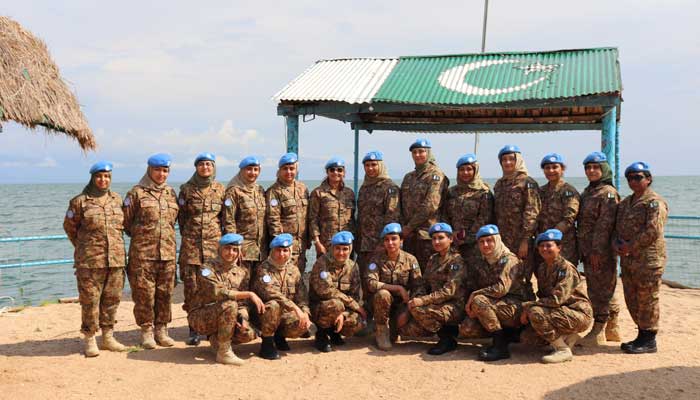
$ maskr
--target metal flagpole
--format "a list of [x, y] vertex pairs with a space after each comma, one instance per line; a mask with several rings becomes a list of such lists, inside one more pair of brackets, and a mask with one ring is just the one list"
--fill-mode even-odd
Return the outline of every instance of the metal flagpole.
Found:
[[[484, 11], [482, 31], [481, 53], [485, 53], [486, 39], [487, 25], [488, 9], [488, 5], [489, 1], [485, 0]], [[478, 147], [479, 141], [479, 132], [475, 133], [474, 150], [474, 154], [477, 154]]]

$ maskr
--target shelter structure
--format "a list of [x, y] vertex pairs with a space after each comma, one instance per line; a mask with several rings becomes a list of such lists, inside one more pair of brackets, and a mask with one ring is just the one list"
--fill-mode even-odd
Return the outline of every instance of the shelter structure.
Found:
[[288, 84], [272, 98], [277, 101], [277, 113], [286, 119], [287, 151], [299, 152], [299, 116], [304, 121], [321, 116], [348, 123], [355, 134], [355, 190], [357, 194], [359, 150], [359, 131], [371, 132], [385, 130], [428, 133], [441, 132], [469, 133], [488, 132], [519, 133], [582, 130], [601, 130], [601, 150], [607, 155], [615, 177], [615, 184], [619, 186], [619, 126], [622, 97], [622, 86], [617, 47], [533, 52], [502, 52], [454, 55], [335, 59], [318, 61]]
[[39, 126], [43, 127], [50, 133], [63, 133], [77, 141], [83, 150], [95, 150], [96, 141], [75, 96], [61, 78], [57, 67], [51, 58], [45, 43], [26, 30], [19, 23], [0, 15], [0, 122], [11, 120], [33, 129]]

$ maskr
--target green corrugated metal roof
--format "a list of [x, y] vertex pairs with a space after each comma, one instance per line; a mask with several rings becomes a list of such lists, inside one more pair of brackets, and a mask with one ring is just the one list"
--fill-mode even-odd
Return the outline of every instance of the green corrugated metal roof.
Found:
[[547, 52], [519, 52], [411, 57], [402, 57], [374, 96], [373, 101], [421, 104], [484, 104], [532, 100], [543, 100], [622, 92], [617, 48], [594, 48], [590, 49], [564, 50]]

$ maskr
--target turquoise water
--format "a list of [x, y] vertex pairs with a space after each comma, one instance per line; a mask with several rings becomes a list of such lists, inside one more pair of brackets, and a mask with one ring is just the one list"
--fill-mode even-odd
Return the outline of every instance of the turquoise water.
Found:
[[[68, 201], [82, 190], [83, 184], [22, 184], [18, 185], [0, 185], [0, 237], [10, 237], [63, 234], [62, 224]], [[1, 297], [12, 296], [17, 303], [37, 305], [42, 301], [77, 295], [72, 266], [67, 264], [53, 266], [31, 267], [0, 270], [0, 308], [9, 302]], [[656, 177], [653, 186], [669, 202], [672, 215], [700, 215], [697, 206], [700, 202], [700, 176], [687, 177]], [[669, 261], [665, 278], [700, 288], [700, 269], [695, 262], [700, 256], [700, 240], [689, 241], [671, 238], [668, 242]], [[51, 259], [72, 259], [72, 247], [67, 240], [50, 241], [11, 243], [0, 243], [0, 264]], [[667, 233], [700, 236], [700, 221], [686, 220], [670, 220], [666, 230]], [[132, 187], [133, 183], [115, 183], [112, 189], [123, 195]], [[571, 178], [567, 180], [582, 191], [586, 184], [585, 178]], [[319, 181], [307, 181], [310, 190], [318, 185]], [[626, 196], [630, 192], [625, 186], [621, 193]], [[496, 179], [486, 179], [491, 185]], [[263, 181], [264, 187], [272, 183]], [[174, 183], [174, 187], [178, 188], [180, 183]]]

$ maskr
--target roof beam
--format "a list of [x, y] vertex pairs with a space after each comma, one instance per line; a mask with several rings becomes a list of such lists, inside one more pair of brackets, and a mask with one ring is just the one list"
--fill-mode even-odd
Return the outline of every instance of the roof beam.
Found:
[[507, 132], [518, 133], [529, 132], [562, 131], [591, 130], [599, 131], [602, 126], [600, 123], [578, 123], [574, 124], [558, 123], [530, 123], [508, 124], [437, 124], [421, 123], [411, 124], [389, 123], [352, 123], [351, 128], [370, 132], [375, 131], [437, 132], [473, 133], [476, 132]]

